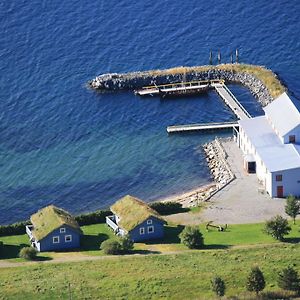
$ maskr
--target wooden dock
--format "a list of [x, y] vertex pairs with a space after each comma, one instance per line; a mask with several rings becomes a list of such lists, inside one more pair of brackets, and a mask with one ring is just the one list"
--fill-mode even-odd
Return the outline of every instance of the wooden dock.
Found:
[[168, 126], [167, 128], [167, 132], [170, 133], [177, 133], [191, 131], [195, 131], [214, 130], [221, 130], [237, 128], [239, 126], [237, 122], [221, 122], [217, 123], [204, 123], [196, 124], [180, 125]]
[[[224, 80], [208, 80], [204, 81], [182, 82], [162, 85], [148, 86], [134, 92], [138, 95], [143, 96], [162, 96], [166, 93], [174, 93], [174, 95], [184, 93], [188, 94], [190, 90], [196, 93], [200, 93], [202, 88], [214, 88], [218, 94], [225, 103], [232, 111], [236, 115], [238, 119], [242, 120], [251, 118], [251, 116], [243, 106], [231, 92], [225, 84]], [[237, 120], [236, 122], [208, 123], [181, 125], [167, 126], [167, 133], [175, 133], [191, 131], [215, 130], [236, 129], [239, 127]]]
[[236, 98], [227, 87], [225, 84], [217, 83], [212, 83], [212, 85], [215, 89], [218, 94], [223, 100], [230, 108], [237, 117], [242, 120], [251, 118], [251, 116], [238, 100]]
[[196, 93], [201, 93], [201, 91], [204, 91], [210, 88], [212, 88], [212, 84], [224, 84], [224, 80], [201, 80], [197, 81], [185, 82], [180, 82], [161, 85], [147, 86], [135, 91], [135, 94], [141, 96], [163, 96], [169, 94], [174, 94], [183, 95], [195, 92]]

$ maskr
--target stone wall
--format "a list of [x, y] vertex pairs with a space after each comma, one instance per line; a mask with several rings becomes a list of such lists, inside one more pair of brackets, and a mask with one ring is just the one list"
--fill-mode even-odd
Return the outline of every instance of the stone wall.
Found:
[[157, 85], [185, 81], [221, 79], [225, 80], [225, 83], [238, 83], [248, 88], [253, 95], [257, 98], [263, 107], [272, 101], [274, 101], [265, 85], [255, 76], [249, 73], [237, 72], [233, 70], [222, 70], [217, 68], [206, 71], [193, 71], [187, 72], [183, 77], [183, 74], [163, 74], [163, 72], [141, 72], [137, 72], [121, 74], [114, 73], [110, 74], [103, 74], [88, 82], [89, 87], [99, 90], [121, 90], [125, 89], [130, 90], [142, 88], [142, 87], [157, 84]]
[[230, 168], [226, 160], [227, 156], [227, 155], [221, 144], [218, 139], [215, 139], [215, 140], [204, 145], [203, 148], [206, 155], [206, 159], [208, 163], [208, 165], [211, 171], [212, 176], [214, 180], [217, 184], [217, 188], [218, 190], [222, 188], [232, 181], [235, 177]]

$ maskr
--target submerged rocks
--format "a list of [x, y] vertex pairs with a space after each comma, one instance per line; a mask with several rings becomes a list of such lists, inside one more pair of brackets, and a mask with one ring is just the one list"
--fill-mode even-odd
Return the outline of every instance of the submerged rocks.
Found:
[[206, 159], [209, 167], [211, 171], [212, 176], [217, 184], [218, 189], [222, 188], [230, 182], [235, 178], [227, 162], [226, 161], [226, 153], [218, 139], [216, 139], [212, 142], [208, 143], [203, 146], [204, 151], [206, 154]]

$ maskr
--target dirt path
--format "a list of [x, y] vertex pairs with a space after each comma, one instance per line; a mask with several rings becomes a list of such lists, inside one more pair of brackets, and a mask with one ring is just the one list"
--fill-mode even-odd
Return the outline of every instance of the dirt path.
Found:
[[[152, 254], [154, 253], [146, 254], [138, 254], [116, 255], [112, 255], [94, 256], [78, 254], [72, 255], [68, 255], [64, 254], [58, 257], [53, 257], [53, 260], [39, 261], [33, 261], [15, 262], [7, 260], [0, 260], [0, 268], [12, 268], [29, 266], [49, 264], [56, 264], [74, 262], [82, 262], [104, 260], [122, 259], [135, 258], [142, 258], [147, 256], [168, 255], [174, 255], [181, 254], [189, 252], [190, 253], [213, 251], [218, 251], [218, 249], [213, 250], [207, 249], [200, 249], [198, 250], [188, 250], [168, 251], [160, 253]], [[270, 243], [268, 244], [250, 244], [231, 246], [227, 250], [221, 249], [219, 251], [224, 251], [240, 249], [250, 249], [281, 246], [283, 243]]]

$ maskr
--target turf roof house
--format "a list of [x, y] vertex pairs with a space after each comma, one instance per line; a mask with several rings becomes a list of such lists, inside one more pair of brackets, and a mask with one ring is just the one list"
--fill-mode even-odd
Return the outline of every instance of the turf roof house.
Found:
[[244, 154], [244, 163], [247, 170], [251, 172], [256, 172], [258, 178], [267, 192], [272, 197], [285, 197], [291, 194], [295, 196], [300, 196], [300, 105], [299, 101], [292, 99], [285, 93], [284, 93], [264, 108], [265, 115], [245, 120], [239, 120], [239, 145]]
[[164, 237], [164, 224], [166, 223], [158, 213], [151, 208], [145, 203], [139, 199], [135, 198], [131, 196], [127, 195], [118, 201], [110, 208], [114, 215], [106, 217], [106, 221], [107, 225], [113, 229], [117, 235], [123, 236], [127, 234], [129, 235], [131, 239], [135, 242], [154, 239], [159, 239]]
[[26, 232], [30, 239], [31, 245], [41, 252], [44, 251], [59, 250], [75, 248], [80, 248], [80, 239], [82, 232], [76, 220], [69, 213], [62, 209], [56, 207], [51, 205], [40, 210], [36, 213], [31, 216], [31, 221], [32, 225], [26, 226]]

